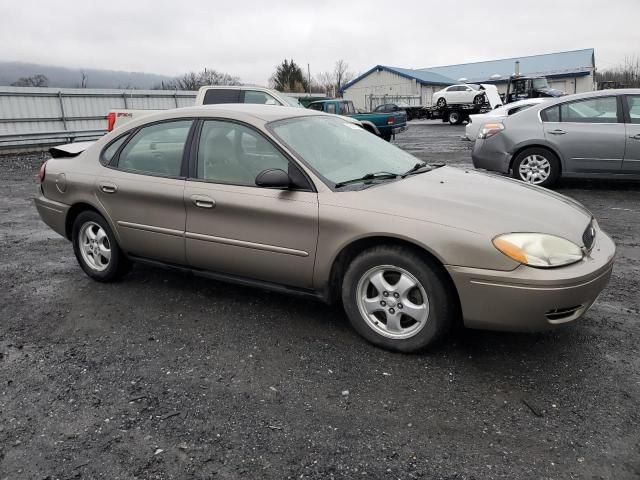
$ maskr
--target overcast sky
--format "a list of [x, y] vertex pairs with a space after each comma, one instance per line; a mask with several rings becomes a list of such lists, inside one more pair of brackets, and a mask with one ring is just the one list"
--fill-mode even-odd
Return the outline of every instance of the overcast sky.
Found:
[[372, 1], [281, 1], [227, 0], [223, 1], [105, 0], [64, 1], [48, 0], [0, 0], [0, 60], [51, 64], [59, 66], [140, 71], [173, 75], [207, 67], [239, 76], [246, 83], [266, 84], [276, 65], [286, 58], [292, 58], [305, 69], [309, 62], [312, 75], [331, 69], [337, 59], [345, 59], [354, 73], [363, 72], [377, 64], [417, 68], [595, 47], [596, 66], [601, 69], [614, 66], [627, 56], [640, 55], [640, 0], [543, 0], [512, 2], [396, 0]]

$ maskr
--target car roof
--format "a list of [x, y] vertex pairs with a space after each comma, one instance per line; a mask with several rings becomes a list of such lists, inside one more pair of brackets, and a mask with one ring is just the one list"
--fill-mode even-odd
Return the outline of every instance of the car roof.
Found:
[[[640, 95], [640, 88], [627, 88], [625, 89], [610, 89], [580, 93], [562, 96], [551, 99], [543, 103], [544, 108], [545, 107], [562, 103], [569, 101], [585, 99], [619, 95]], [[539, 109], [542, 105], [537, 107]]]
[[146, 115], [137, 120], [127, 123], [133, 126], [143, 125], [154, 121], [169, 120], [174, 118], [197, 117], [221, 117], [251, 123], [264, 123], [291, 118], [299, 117], [325, 115], [321, 112], [300, 108], [283, 106], [252, 104], [214, 104], [209, 105], [179, 108], [164, 111], [152, 114]]

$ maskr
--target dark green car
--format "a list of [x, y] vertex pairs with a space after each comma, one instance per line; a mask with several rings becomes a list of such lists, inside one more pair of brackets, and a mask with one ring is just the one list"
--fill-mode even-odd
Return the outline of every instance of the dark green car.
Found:
[[356, 113], [353, 103], [349, 100], [337, 99], [329, 99], [310, 103], [307, 108], [320, 111], [327, 113], [336, 114], [350, 117], [360, 121], [365, 129], [379, 136], [388, 141], [396, 134], [401, 132], [407, 129], [407, 118], [406, 113], [402, 111], [379, 113]]

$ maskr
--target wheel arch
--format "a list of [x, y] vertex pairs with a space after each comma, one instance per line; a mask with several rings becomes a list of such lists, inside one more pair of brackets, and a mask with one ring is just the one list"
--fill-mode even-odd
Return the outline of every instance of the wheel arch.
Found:
[[461, 311], [459, 294], [453, 280], [446, 269], [441, 258], [427, 247], [403, 238], [385, 235], [376, 235], [355, 239], [344, 245], [338, 253], [333, 259], [326, 288], [325, 297], [331, 304], [341, 297], [342, 281], [346, 270], [351, 262], [363, 251], [376, 246], [398, 246], [407, 248], [429, 259], [439, 270], [443, 279], [445, 279], [447, 286], [453, 294], [456, 300], [458, 311]]
[[360, 121], [364, 129], [376, 135], [380, 136], [380, 132], [378, 128], [372, 122], [368, 121], [362, 121], [363, 120]]
[[87, 211], [93, 211], [102, 216], [106, 220], [117, 239], [120, 241], [117, 229], [115, 229], [113, 223], [110, 218], [106, 213], [96, 206], [86, 202], [77, 202], [71, 206], [67, 213], [65, 220], [65, 236], [68, 240], [72, 240], [73, 223], [80, 213]]
[[509, 169], [511, 172], [516, 157], [525, 150], [532, 148], [538, 148], [546, 150], [550, 152], [556, 156], [559, 160], [560, 166], [560, 175], [564, 170], [564, 160], [562, 155], [555, 148], [545, 143], [540, 142], [531, 144], [521, 145], [516, 148], [511, 156], [509, 164]]

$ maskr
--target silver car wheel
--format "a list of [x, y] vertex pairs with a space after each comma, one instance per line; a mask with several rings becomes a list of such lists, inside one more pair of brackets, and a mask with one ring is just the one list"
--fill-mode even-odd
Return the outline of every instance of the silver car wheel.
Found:
[[524, 181], [536, 185], [543, 183], [544, 181], [548, 179], [551, 173], [551, 165], [548, 159], [540, 155], [534, 154], [535, 155], [530, 155], [524, 158], [520, 164], [519, 169], [519, 176]]
[[111, 246], [106, 232], [99, 224], [90, 221], [83, 224], [79, 233], [79, 243], [81, 255], [86, 265], [98, 272], [104, 271], [108, 268], [111, 258]]
[[368, 326], [378, 334], [393, 339], [406, 339], [414, 336], [423, 329], [427, 322], [429, 315], [429, 302], [425, 289], [414, 275], [401, 268], [389, 265], [375, 267], [367, 271], [361, 278], [358, 283], [356, 292], [358, 309]]

